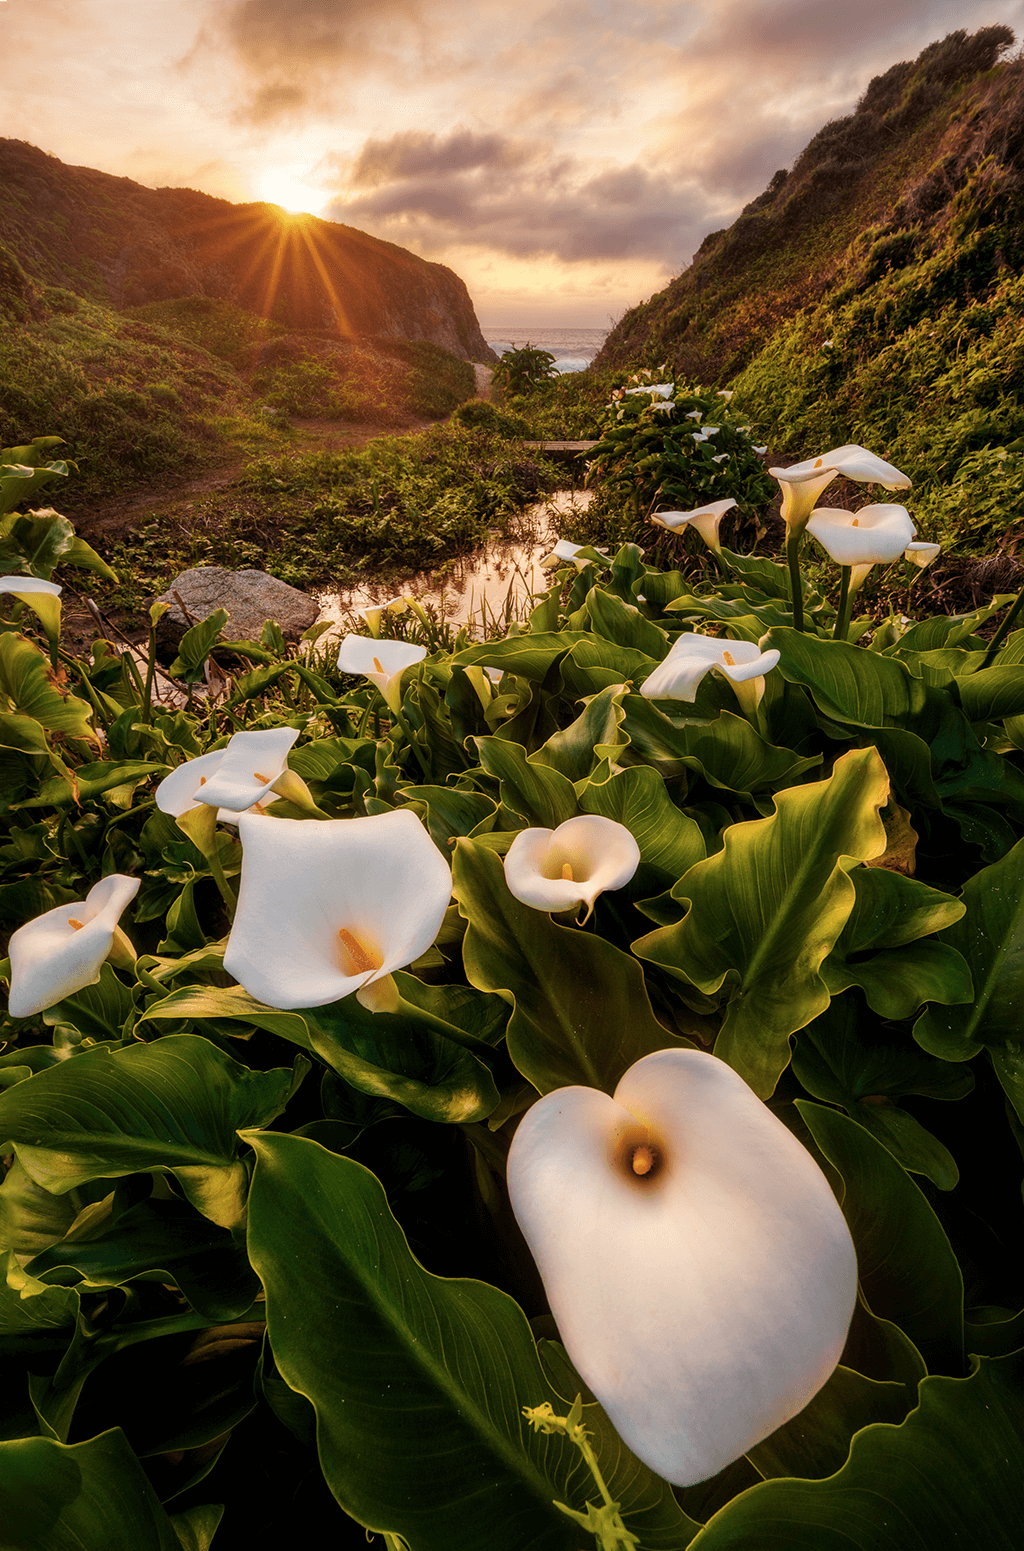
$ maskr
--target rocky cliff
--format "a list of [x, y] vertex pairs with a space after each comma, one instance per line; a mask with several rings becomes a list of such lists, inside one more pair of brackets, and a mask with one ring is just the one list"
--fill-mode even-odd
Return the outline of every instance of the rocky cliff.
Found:
[[297, 332], [325, 331], [342, 336], [427, 340], [469, 361], [496, 361], [482, 335], [467, 288], [451, 270], [353, 228], [306, 215], [292, 216], [269, 204], [238, 205], [189, 189], [147, 187], [88, 168], [72, 167], [21, 140], [0, 139], [0, 184], [4, 192], [4, 240], [33, 278], [121, 308], [195, 295], [221, 298]]

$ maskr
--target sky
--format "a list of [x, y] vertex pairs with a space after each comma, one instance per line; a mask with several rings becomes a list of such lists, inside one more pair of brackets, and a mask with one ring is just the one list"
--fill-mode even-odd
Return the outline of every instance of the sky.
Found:
[[265, 199], [351, 225], [449, 266], [464, 279], [485, 330], [566, 327], [605, 328], [684, 269], [706, 233], [727, 226], [826, 121], [850, 113], [871, 78], [951, 31], [1004, 23], [1024, 38], [1024, 0], [560, 0], [163, 0], [0, 0], [0, 56], [8, 62], [0, 104], [0, 135], [28, 141], [65, 161], [157, 186], [188, 186], [238, 202]]

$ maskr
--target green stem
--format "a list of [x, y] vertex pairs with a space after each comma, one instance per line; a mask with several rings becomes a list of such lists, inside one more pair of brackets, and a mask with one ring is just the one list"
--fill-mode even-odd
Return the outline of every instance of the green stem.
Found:
[[1008, 634], [1024, 605], [1024, 590], [1023, 588], [1010, 610], [1004, 618], [986, 651], [978, 671], [985, 669], [990, 665], [1000, 647]]
[[850, 586], [852, 574], [852, 566], [841, 566], [841, 587], [838, 612], [833, 632], [833, 639], [839, 641], [845, 641], [848, 633], [853, 599]]
[[802, 633], [804, 626], [802, 596], [802, 581], [799, 564], [799, 551], [802, 534], [788, 529], [786, 541], [786, 552], [790, 578], [791, 600], [794, 627]]
[[147, 725], [151, 722], [152, 714], [152, 697], [156, 666], [156, 624], [151, 624], [148, 643], [147, 669], [140, 718], [143, 724]]

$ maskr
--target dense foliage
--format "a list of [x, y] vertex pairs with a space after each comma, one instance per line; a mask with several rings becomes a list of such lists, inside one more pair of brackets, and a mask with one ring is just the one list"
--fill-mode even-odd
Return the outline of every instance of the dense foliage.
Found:
[[[793, 569], [721, 547], [716, 585], [647, 565], [637, 545], [575, 555], [506, 635], [412, 654], [376, 620], [363, 671], [343, 671], [315, 638], [289, 649], [275, 626], [221, 651], [228, 682], [222, 698], [184, 708], [166, 677], [99, 639], [82, 659], [59, 650], [57, 599], [37, 589], [64, 558], [91, 563], [54, 514], [15, 517], [17, 501], [64, 474], [40, 444], [6, 454], [0, 679], [3, 780], [0, 910], [6, 929], [29, 928], [28, 970], [2, 966], [23, 1016], [7, 1016], [0, 1065], [0, 1250], [0, 1509], [17, 1551], [136, 1551], [346, 1535], [346, 1513], [411, 1551], [575, 1551], [581, 1543], [701, 1551], [744, 1545], [904, 1551], [907, 1525], [933, 1551], [1014, 1545], [1018, 1515], [1024, 1286], [1010, 1246], [1020, 1241], [1024, 1092], [1020, 1032], [1024, 930], [1024, 640], [1003, 596], [965, 616], [852, 622], [854, 644], [836, 638], [836, 610], [803, 578], [802, 630], [792, 604]], [[861, 1294], [840, 1364], [810, 1404], [710, 1481], [674, 1490], [626, 1448], [572, 1366], [509, 1210], [504, 1164], [518, 1118], [544, 1095], [574, 1084], [606, 1094], [649, 1052], [697, 1049], [724, 1060], [827, 1171], [858, 1253]], [[506, 860], [521, 835], [596, 816], [631, 835], [640, 863], [585, 916], [524, 902]], [[379, 971], [417, 904], [408, 821], [445, 881], [433, 941], [402, 958], [380, 988], [304, 1006], [294, 960], [344, 976], [317, 948], [320, 911], [355, 944], [375, 909]], [[239, 732], [281, 739], [275, 765], [244, 763], [234, 814], [203, 801], [198, 781], [223, 777]], [[95, 923], [95, 887], [130, 899], [93, 980], [59, 980]], [[197, 681], [227, 622], [218, 615], [185, 634], [171, 678]], [[261, 837], [290, 821], [295, 841], [268, 883], [255, 884]], [[230, 975], [256, 934], [260, 998]], [[690, 693], [671, 684], [691, 648], [704, 654]], [[643, 1327], [652, 1352], [685, 1334]]]

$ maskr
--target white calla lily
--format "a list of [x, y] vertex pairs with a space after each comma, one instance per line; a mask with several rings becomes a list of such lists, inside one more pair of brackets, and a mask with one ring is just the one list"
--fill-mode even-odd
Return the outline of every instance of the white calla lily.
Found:
[[840, 509], [816, 508], [807, 521], [807, 530], [822, 546], [833, 560], [841, 565], [856, 567], [890, 563], [901, 556], [915, 535], [915, 527], [905, 507], [893, 504], [876, 504], [863, 507], [856, 513]]
[[405, 669], [423, 660], [428, 652], [424, 645], [396, 640], [380, 640], [349, 633], [342, 640], [338, 655], [338, 668], [344, 672], [362, 675], [376, 685], [391, 710], [397, 713], [401, 704], [401, 678]]
[[720, 553], [719, 529], [721, 521], [727, 512], [737, 506], [736, 500], [731, 498], [712, 502], [691, 511], [672, 511], [655, 513], [651, 521], [675, 533], [691, 525], [716, 555]]
[[674, 390], [674, 383], [659, 383], [626, 389], [627, 396], [645, 394], [660, 397], [664, 399], [670, 398]]
[[398, 596], [382, 604], [370, 605], [359, 608], [355, 611], [357, 616], [363, 619], [373, 638], [378, 639], [380, 635], [380, 623], [382, 616], [386, 613], [400, 614], [408, 610], [412, 604], [412, 600], [405, 596]]
[[749, 716], [755, 714], [764, 690], [764, 677], [781, 659], [777, 648], [764, 652], [756, 644], [746, 641], [714, 638], [694, 633], [684, 633], [678, 637], [664, 660], [644, 682], [639, 692], [647, 698], [679, 699], [691, 703], [695, 700], [700, 683], [706, 673], [713, 670], [729, 679], [742, 709]]
[[224, 748], [192, 759], [177, 767], [157, 787], [155, 797], [157, 808], [170, 815], [177, 817], [204, 804], [217, 808], [219, 821], [235, 823], [239, 814], [268, 798], [273, 801], [273, 785], [286, 770], [288, 753], [299, 735], [299, 729], [286, 727], [235, 733]]
[[567, 820], [553, 830], [542, 828], [528, 829], [517, 834], [504, 859], [506, 884], [515, 899], [544, 912], [561, 912], [585, 905], [589, 916], [599, 892], [620, 888], [632, 878], [640, 862], [640, 850], [634, 837], [624, 825], [600, 815], [583, 815]]
[[903, 553], [906, 560], [916, 567], [923, 570], [935, 560], [941, 551], [940, 544], [919, 541], [908, 544]]
[[803, 531], [821, 493], [838, 475], [861, 483], [877, 483], [890, 490], [911, 488], [911, 480], [896, 468], [857, 444], [846, 444], [829, 451], [814, 459], [808, 459], [786, 468], [770, 468], [769, 473], [779, 481], [783, 491], [782, 516], [790, 532], [798, 533]]
[[[574, 544], [567, 540], [559, 540], [549, 554], [541, 558], [538, 563], [541, 567], [547, 569], [560, 562], [571, 562], [579, 571], [595, 562], [589, 556], [581, 555], [582, 550], [593, 548], [592, 546]], [[596, 548], [593, 552], [600, 555], [608, 555], [608, 548]]]
[[857, 1292], [856, 1254], [842, 1214], [823, 1174], [805, 1148], [725, 1063], [701, 1051], [667, 1050], [647, 1056], [627, 1071], [612, 1097], [596, 1089], [567, 1086], [536, 1101], [520, 1123], [509, 1152], [507, 1178], [512, 1207], [538, 1265], [562, 1342], [624, 1441], [649, 1466], [673, 1484], [686, 1486], [711, 1477], [801, 1411], [834, 1371], [846, 1340]]
[[16, 929], [8, 944], [11, 968], [9, 1014], [17, 1019], [32, 1016], [98, 981], [102, 964], [115, 951], [122, 962], [136, 957], [118, 924], [119, 917], [140, 887], [140, 879], [113, 873], [94, 885], [84, 901], [59, 906]]
[[0, 593], [7, 593], [15, 596], [44, 595], [58, 598], [62, 591], [62, 586], [40, 578], [21, 576], [1, 576], [0, 581]]
[[435, 940], [451, 897], [451, 872], [418, 818], [412, 812], [400, 810], [370, 817], [312, 822], [243, 814], [238, 822], [243, 854], [237, 910], [225, 952], [224, 967], [253, 997], [280, 1009], [320, 1006], [362, 991], [418, 958]]

